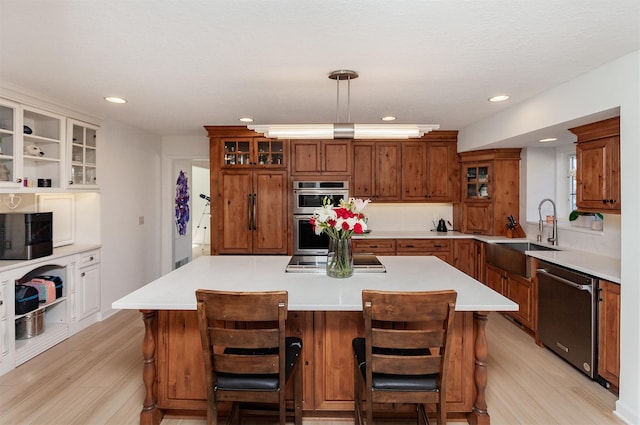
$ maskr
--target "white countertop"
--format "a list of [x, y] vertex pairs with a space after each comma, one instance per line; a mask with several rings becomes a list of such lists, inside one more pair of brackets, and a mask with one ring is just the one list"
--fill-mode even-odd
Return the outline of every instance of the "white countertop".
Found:
[[0, 272], [3, 272], [25, 266], [36, 267], [43, 264], [40, 263], [50, 263], [60, 258], [100, 248], [101, 244], [71, 244], [69, 245], [61, 246], [53, 249], [52, 255], [37, 258], [30, 260], [0, 260]]
[[467, 239], [474, 238], [474, 235], [465, 234], [457, 231], [440, 232], [427, 230], [413, 231], [404, 231], [374, 230], [369, 233], [361, 235], [354, 235], [353, 239], [365, 239], [369, 238], [376, 239], [439, 239], [443, 238], [450, 239]]
[[290, 256], [203, 256], [163, 276], [113, 303], [113, 309], [196, 310], [195, 290], [199, 288], [238, 291], [288, 290], [290, 311], [358, 311], [362, 310], [361, 291], [366, 288], [371, 289], [409, 291], [455, 289], [458, 293], [456, 311], [517, 311], [518, 305], [436, 257], [426, 256], [379, 256], [380, 260], [387, 268], [387, 273], [355, 273], [352, 277], [344, 279], [331, 278], [322, 273], [286, 273], [285, 269]]
[[558, 251], [526, 251], [527, 255], [575, 270], [620, 284], [621, 280], [620, 260], [618, 259], [582, 251], [572, 250], [562, 250]]
[[[527, 255], [543, 260], [620, 284], [621, 280], [621, 272], [620, 259], [614, 258], [566, 247], [558, 246], [559, 251], [526, 251]], [[524, 238], [508, 238], [504, 236], [471, 235], [453, 231], [446, 232], [424, 231], [374, 231], [368, 234], [356, 238], [363, 239], [369, 238], [376, 239], [431, 239], [435, 238], [452, 239], [474, 239], [488, 243], [515, 242], [537, 242]]]

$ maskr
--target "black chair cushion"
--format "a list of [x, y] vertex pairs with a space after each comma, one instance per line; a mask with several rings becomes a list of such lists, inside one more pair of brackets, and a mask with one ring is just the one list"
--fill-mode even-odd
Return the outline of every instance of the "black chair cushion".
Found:
[[[217, 389], [226, 390], [249, 391], [275, 391], [279, 389], [279, 380], [278, 374], [246, 374], [216, 373], [216, 385]], [[288, 380], [290, 375], [300, 356], [302, 345], [302, 339], [295, 337], [285, 337], [285, 360], [286, 364], [285, 373], [286, 380]], [[226, 348], [224, 352], [228, 354], [247, 355], [256, 355], [275, 354], [279, 351], [277, 347], [262, 349], [250, 349]]]
[[[408, 391], [437, 391], [438, 388], [435, 374], [425, 375], [399, 375], [391, 374], [373, 373], [372, 378], [372, 387], [377, 390]], [[354, 353], [358, 362], [359, 368], [364, 379], [366, 382], [366, 345], [365, 338], [355, 338], [352, 342]], [[430, 354], [429, 349], [395, 349], [372, 347], [372, 351], [377, 354], [400, 355], [408, 356], [415, 355], [426, 355]]]

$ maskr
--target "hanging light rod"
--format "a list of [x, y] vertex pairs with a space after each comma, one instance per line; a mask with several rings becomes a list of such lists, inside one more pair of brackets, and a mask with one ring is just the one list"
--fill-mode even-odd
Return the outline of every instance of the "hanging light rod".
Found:
[[[268, 125], [248, 125], [247, 128], [263, 134], [268, 138], [289, 139], [399, 139], [418, 138], [431, 131], [438, 129], [440, 125], [400, 124], [354, 124], [350, 122], [350, 81], [359, 77], [357, 72], [350, 70], [338, 70], [330, 73], [328, 77], [337, 81], [336, 124], [290, 124]], [[346, 122], [340, 122], [340, 81], [347, 80], [347, 103], [346, 107], [347, 117]]]

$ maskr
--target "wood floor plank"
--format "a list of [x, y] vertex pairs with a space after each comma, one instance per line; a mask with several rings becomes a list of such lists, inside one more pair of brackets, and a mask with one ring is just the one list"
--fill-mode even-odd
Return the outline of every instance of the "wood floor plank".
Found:
[[[0, 425], [137, 425], [144, 396], [141, 347], [144, 328], [138, 311], [123, 311], [77, 334], [0, 378]], [[547, 349], [536, 346], [533, 339], [499, 314], [491, 312], [487, 327], [487, 336], [489, 347], [489, 382], [486, 395], [492, 425], [625, 425], [613, 413], [616, 397], [598, 384], [590, 380]], [[324, 418], [304, 418], [304, 425], [350, 425], [352, 420]], [[185, 419], [164, 418], [161, 425], [205, 425], [205, 418]], [[246, 419], [242, 425], [271, 425], [270, 421]]]

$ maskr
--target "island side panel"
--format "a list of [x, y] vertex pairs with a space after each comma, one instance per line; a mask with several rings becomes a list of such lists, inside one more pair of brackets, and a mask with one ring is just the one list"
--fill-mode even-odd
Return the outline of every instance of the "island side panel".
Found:
[[[197, 312], [190, 310], [186, 311], [182, 310], [168, 311], [158, 311], [157, 383], [158, 387], [158, 407], [167, 411], [188, 411], [194, 414], [206, 416], [207, 402], [206, 383], [204, 373], [204, 364], [198, 323]], [[313, 341], [312, 326], [307, 324], [313, 321], [312, 312], [289, 312], [287, 323], [287, 336], [296, 336], [303, 339], [303, 374], [307, 374], [311, 363], [304, 358], [311, 358], [313, 350]], [[307, 379], [303, 384], [303, 395], [312, 393], [312, 379]], [[221, 403], [218, 410], [224, 414], [229, 410], [230, 404]], [[303, 398], [303, 409], [312, 410], [314, 405]], [[293, 382], [289, 382], [286, 395], [293, 394]], [[307, 396], [310, 401], [312, 396]]]
[[[363, 335], [364, 326], [361, 312], [296, 312], [289, 312], [290, 317], [287, 324], [288, 334], [303, 338], [303, 409], [306, 413], [325, 415], [334, 412], [339, 413], [353, 412], [353, 357], [351, 345], [352, 338]], [[158, 407], [169, 413], [182, 415], [188, 413], [205, 416], [206, 412], [206, 394], [201, 346], [196, 311], [158, 311], [157, 361]], [[475, 362], [473, 312], [456, 312], [449, 375], [447, 398], [451, 419], [463, 418], [472, 411], [476, 390], [474, 378]]]
[[[362, 312], [331, 312], [314, 312], [314, 343], [315, 347], [314, 360], [314, 369], [315, 411], [332, 412], [353, 411], [353, 358], [351, 340], [356, 336], [364, 336], [364, 327]], [[473, 312], [456, 312], [449, 364], [447, 395], [449, 418], [463, 419], [472, 411], [475, 393], [474, 371], [475, 366]], [[397, 411], [405, 413], [416, 412], [411, 406], [402, 406]], [[382, 405], [385, 411], [389, 412], [389, 405]]]

